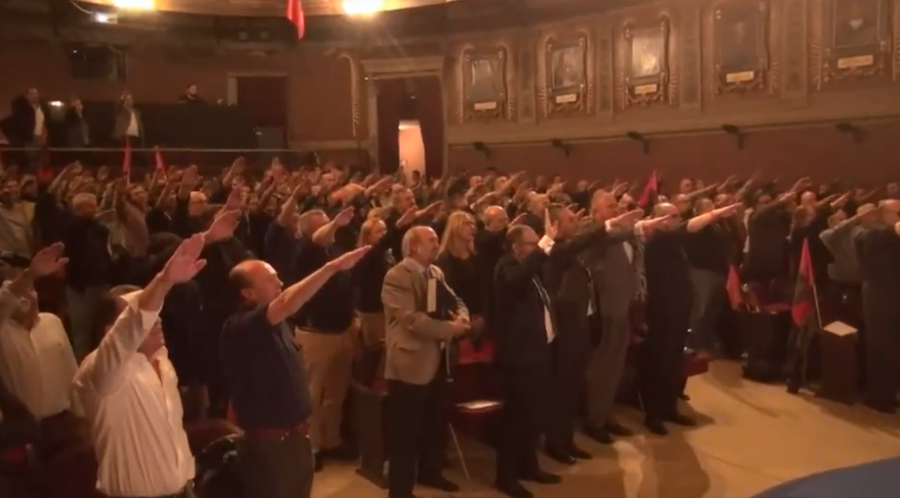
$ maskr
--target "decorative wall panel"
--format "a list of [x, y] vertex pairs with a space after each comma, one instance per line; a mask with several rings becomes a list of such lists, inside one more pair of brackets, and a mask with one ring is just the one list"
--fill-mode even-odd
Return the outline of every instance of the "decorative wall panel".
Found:
[[519, 114], [519, 123], [534, 123], [536, 119], [535, 105], [536, 101], [535, 94], [535, 53], [533, 43], [533, 39], [528, 32], [519, 38], [517, 46], [519, 63], [517, 74], [515, 80], [518, 82], [520, 107]]
[[811, 15], [814, 30], [810, 40], [810, 71], [815, 88], [820, 89], [831, 84], [890, 79], [893, 65], [893, 45], [891, 27], [891, 3], [886, 0], [820, 0], [813, 8]]
[[599, 110], [602, 114], [612, 112], [614, 99], [614, 75], [613, 52], [614, 48], [613, 37], [613, 31], [610, 25], [604, 23], [599, 26], [597, 32], [597, 66], [596, 70]]
[[658, 104], [677, 105], [680, 82], [680, 75], [676, 66], [678, 60], [677, 25], [672, 23], [669, 11], [663, 10], [650, 15], [626, 17], [620, 25], [617, 36], [618, 54], [616, 71], [618, 108], [625, 109], [636, 106], [648, 106]]
[[786, 96], [806, 95], [807, 85], [806, 71], [807, 25], [807, 0], [781, 0], [784, 10], [784, 22], [783, 27], [784, 33], [783, 58], [784, 62], [783, 73], [784, 83], [783, 88]]
[[712, 14], [713, 24], [711, 55], [715, 65], [716, 93], [740, 93], [765, 89], [769, 66], [769, 2], [765, 0], [719, 2], [714, 6]]
[[537, 93], [543, 118], [588, 115], [594, 113], [594, 102], [596, 95], [596, 82], [594, 70], [594, 47], [587, 29], [567, 27], [544, 33], [539, 38], [538, 49]]
[[467, 44], [460, 48], [456, 73], [457, 87], [462, 90], [456, 106], [456, 118], [459, 123], [479, 122], [486, 123], [495, 121], [514, 120], [516, 112], [515, 62], [510, 57], [511, 50], [508, 43], [497, 43], [493, 44]]
[[700, 7], [694, 3], [687, 3], [682, 7], [681, 25], [682, 23], [680, 47], [682, 55], [681, 64], [682, 84], [681, 93], [682, 107], [701, 107], [701, 78], [702, 74], [701, 55], [701, 36]]

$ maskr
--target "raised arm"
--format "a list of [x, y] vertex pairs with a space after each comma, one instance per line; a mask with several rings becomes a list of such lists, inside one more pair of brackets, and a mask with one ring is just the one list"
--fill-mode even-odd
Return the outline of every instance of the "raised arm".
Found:
[[204, 247], [204, 235], [197, 234], [182, 242], [159, 274], [141, 292], [126, 296], [126, 306], [98, 347], [93, 361], [84, 363], [78, 377], [84, 377], [97, 392], [106, 395], [113, 393], [123, 380], [124, 367], [135, 354], [153, 328], [158, 325], [158, 316], [166, 296], [174, 285], [190, 281], [207, 263], [199, 257]]
[[348, 270], [355, 266], [372, 247], [364, 246], [344, 254], [330, 261], [316, 271], [286, 289], [273, 301], [269, 305], [267, 311], [267, 318], [270, 324], [278, 324], [294, 314], [321, 289], [321, 288], [336, 272]]
[[61, 243], [55, 243], [39, 251], [32, 259], [28, 268], [0, 288], [0, 330], [15, 312], [19, 305], [20, 300], [31, 290], [36, 279], [56, 273], [67, 263], [68, 259], [63, 257], [65, 246]]

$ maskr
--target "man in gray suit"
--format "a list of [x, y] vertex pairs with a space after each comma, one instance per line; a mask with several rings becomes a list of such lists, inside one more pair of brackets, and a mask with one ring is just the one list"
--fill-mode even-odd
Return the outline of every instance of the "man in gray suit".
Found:
[[431, 227], [420, 226], [409, 229], [402, 241], [403, 260], [386, 274], [382, 290], [386, 321], [386, 353], [385, 378], [388, 383], [389, 484], [389, 498], [415, 498], [412, 493], [415, 483], [450, 492], [458, 491], [459, 487], [442, 476], [444, 444], [448, 421], [445, 402], [448, 342], [470, 331], [469, 314], [464, 304], [447, 285], [440, 269], [432, 264], [437, 257], [439, 246], [438, 237]]
[[[591, 275], [589, 292], [595, 296], [596, 301], [591, 303], [588, 313], [599, 326], [601, 332], [599, 344], [595, 345], [590, 356], [586, 373], [586, 398], [587, 412], [584, 430], [588, 436], [604, 444], [612, 444], [612, 436], [630, 436], [633, 432], [612, 420], [609, 416], [624, 370], [631, 334], [630, 309], [638, 287], [633, 230], [614, 231], [615, 225], [612, 221], [618, 214], [616, 198], [610, 193], [602, 190], [596, 192], [592, 198], [591, 213], [595, 222], [604, 224], [610, 234], [605, 244], [590, 249], [581, 255], [581, 261]], [[643, 221], [644, 231], [659, 223], [659, 218]]]

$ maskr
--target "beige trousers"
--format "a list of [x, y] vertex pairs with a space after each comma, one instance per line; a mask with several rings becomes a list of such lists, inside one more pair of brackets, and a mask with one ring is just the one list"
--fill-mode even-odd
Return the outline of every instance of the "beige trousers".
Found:
[[360, 312], [359, 314], [362, 342], [363, 347], [367, 349], [380, 345], [385, 338], [385, 332], [386, 326], [384, 313], [364, 313]]
[[312, 414], [310, 422], [310, 438], [314, 449], [319, 450], [334, 449], [342, 444], [341, 425], [343, 404], [351, 382], [353, 355], [353, 331], [349, 330], [338, 333], [322, 333], [300, 328], [295, 335], [301, 348], [309, 384], [312, 407]]

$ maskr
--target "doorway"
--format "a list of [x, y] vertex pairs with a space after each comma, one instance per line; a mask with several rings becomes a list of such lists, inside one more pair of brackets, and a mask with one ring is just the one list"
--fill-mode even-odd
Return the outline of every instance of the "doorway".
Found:
[[368, 89], [369, 128], [371, 134], [370, 149], [371, 157], [376, 157], [379, 170], [383, 173], [394, 173], [402, 163], [408, 179], [415, 170], [425, 177], [437, 178], [445, 172], [446, 152], [445, 120], [442, 76], [444, 68], [444, 56], [422, 58], [366, 60], [361, 61], [367, 77]]
[[[256, 136], [256, 146], [261, 149], [284, 149], [286, 145], [288, 118], [288, 79], [285, 73], [230, 73], [228, 77], [228, 104], [242, 109], [251, 122]], [[269, 156], [275, 154], [263, 154]]]

